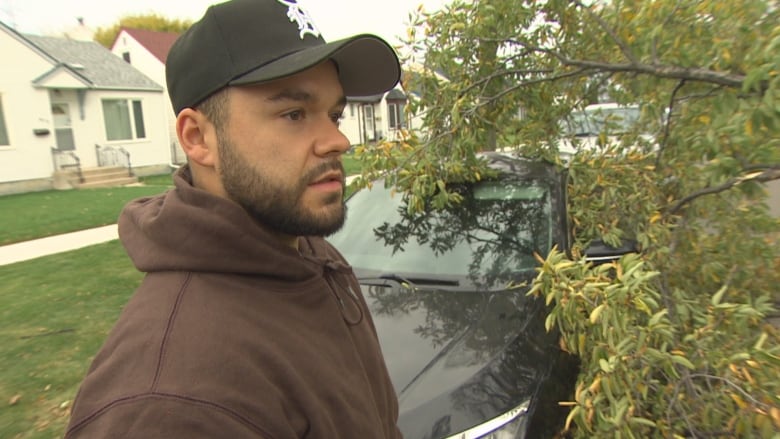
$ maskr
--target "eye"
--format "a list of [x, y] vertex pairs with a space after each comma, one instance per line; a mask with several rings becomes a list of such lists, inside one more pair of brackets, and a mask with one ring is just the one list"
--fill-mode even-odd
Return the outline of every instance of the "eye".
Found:
[[331, 114], [331, 119], [334, 123], [338, 125], [343, 118], [343, 111], [339, 111]]
[[302, 120], [304, 116], [304, 112], [301, 110], [295, 110], [285, 114], [284, 117], [285, 117], [293, 121], [297, 121]]

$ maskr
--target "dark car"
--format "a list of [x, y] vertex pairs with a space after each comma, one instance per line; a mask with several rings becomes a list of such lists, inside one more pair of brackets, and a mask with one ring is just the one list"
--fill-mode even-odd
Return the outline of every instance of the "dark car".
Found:
[[[329, 239], [352, 264], [370, 308], [400, 405], [399, 425], [406, 439], [465, 438], [549, 438], [562, 428], [567, 409], [557, 403], [571, 399], [577, 371], [575, 360], [559, 349], [557, 335], [544, 330], [547, 309], [542, 299], [526, 296], [538, 264], [533, 253], [544, 257], [555, 244], [561, 249], [569, 249], [564, 173], [551, 164], [496, 154], [486, 154], [490, 166], [501, 173], [497, 179], [450, 187], [463, 197], [462, 202], [444, 210], [409, 215], [403, 207], [401, 195], [383, 187], [381, 181], [355, 194], [347, 201], [348, 213], [344, 228]], [[609, 248], [601, 250], [600, 257], [611, 257]]]

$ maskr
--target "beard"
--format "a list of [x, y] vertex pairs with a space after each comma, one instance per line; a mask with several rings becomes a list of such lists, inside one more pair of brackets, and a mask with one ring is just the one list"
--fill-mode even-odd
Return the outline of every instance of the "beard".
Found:
[[304, 205], [302, 198], [309, 184], [328, 171], [337, 170], [344, 176], [343, 165], [337, 160], [326, 162], [306, 172], [295, 184], [287, 185], [262, 173], [239, 155], [235, 146], [226, 134], [217, 132], [217, 137], [220, 147], [220, 176], [222, 184], [228, 196], [242, 207], [254, 220], [272, 231], [292, 236], [327, 236], [336, 232], [343, 226], [346, 215], [346, 207], [343, 200], [344, 184], [342, 180], [342, 192], [328, 195], [323, 201], [324, 208], [322, 212], [315, 212]]

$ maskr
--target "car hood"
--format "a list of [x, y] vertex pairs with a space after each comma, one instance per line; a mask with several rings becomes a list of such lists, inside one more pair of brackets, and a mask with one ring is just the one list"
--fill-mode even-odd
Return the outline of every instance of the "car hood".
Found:
[[399, 426], [407, 439], [446, 437], [483, 423], [524, 403], [529, 403], [529, 415], [535, 409], [541, 386], [547, 379], [560, 351], [557, 347], [557, 336], [544, 331], [546, 309], [542, 300], [526, 296], [526, 289], [518, 289], [482, 292], [464, 290], [444, 291], [436, 288], [410, 287], [388, 282], [384, 284], [363, 285], [363, 292], [369, 304], [389, 371], [398, 395], [400, 410]]

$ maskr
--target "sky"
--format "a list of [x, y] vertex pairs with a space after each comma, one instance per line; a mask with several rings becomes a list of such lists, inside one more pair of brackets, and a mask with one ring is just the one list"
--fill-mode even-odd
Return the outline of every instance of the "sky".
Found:
[[[220, 1], [208, 0], [0, 0], [0, 21], [22, 33], [45, 35], [58, 35], [77, 24], [77, 17], [83, 17], [86, 26], [94, 28], [114, 25], [123, 15], [154, 13], [170, 18], [198, 20], [209, 5]], [[438, 10], [448, 0], [298, 0], [299, 4], [307, 9], [325, 39], [330, 41], [360, 33], [371, 33], [379, 35], [392, 44], [398, 44], [397, 36], [406, 34], [409, 12], [421, 5], [428, 11]]]

